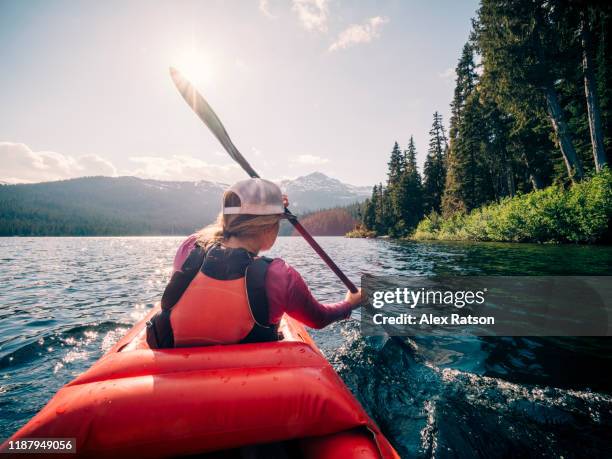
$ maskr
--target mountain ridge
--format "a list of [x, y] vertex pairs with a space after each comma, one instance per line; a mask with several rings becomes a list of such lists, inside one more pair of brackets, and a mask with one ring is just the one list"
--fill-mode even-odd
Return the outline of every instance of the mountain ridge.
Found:
[[[28, 184], [0, 184], [0, 236], [87, 235], [147, 235], [188, 234], [201, 227], [214, 221], [220, 209], [221, 196], [227, 184], [205, 181], [165, 181], [128, 176], [116, 177], [97, 176]], [[320, 173], [314, 173], [291, 180], [283, 181], [281, 185], [290, 198], [292, 210], [297, 214], [313, 210], [335, 207], [362, 201], [366, 198], [365, 189], [346, 184]]]

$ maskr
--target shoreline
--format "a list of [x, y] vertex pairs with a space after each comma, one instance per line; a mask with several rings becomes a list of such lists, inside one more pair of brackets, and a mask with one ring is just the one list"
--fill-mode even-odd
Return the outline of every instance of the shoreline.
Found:
[[343, 236], [348, 239], [370, 239], [389, 240], [397, 242], [430, 243], [462, 243], [493, 244], [510, 244], [533, 245], [544, 246], [548, 245], [553, 246], [569, 246], [573, 247], [582, 246], [594, 247], [599, 246], [608, 247], [612, 246], [612, 242], [591, 242], [593, 243], [577, 242], [547, 241], [521, 241], [499, 240], [487, 240], [461, 239], [443, 239], [439, 238], [425, 239], [418, 239], [411, 236], [405, 237], [393, 237], [388, 235], [367, 237], [363, 236], [347, 236]]
[[[612, 170], [606, 169], [568, 188], [557, 184], [538, 190], [501, 199], [467, 211], [462, 211], [446, 216], [434, 211], [425, 216], [413, 227], [408, 235], [403, 235], [398, 238], [416, 241], [444, 241], [503, 242], [556, 244], [612, 245]], [[396, 226], [389, 228], [376, 223], [373, 230], [361, 226], [349, 233], [350, 237], [374, 237], [379, 233], [398, 233], [397, 228], [405, 223], [402, 219]]]

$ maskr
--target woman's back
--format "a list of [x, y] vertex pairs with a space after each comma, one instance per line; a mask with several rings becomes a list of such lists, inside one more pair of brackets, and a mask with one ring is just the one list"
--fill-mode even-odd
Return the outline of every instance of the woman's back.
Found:
[[151, 321], [147, 335], [150, 345], [159, 347], [190, 346], [267, 341], [277, 339], [276, 328], [285, 312], [310, 327], [321, 328], [332, 322], [349, 317], [351, 310], [361, 301], [361, 293], [347, 293], [346, 300], [333, 304], [321, 304], [313, 296], [299, 273], [281, 259], [272, 260], [258, 256], [258, 252], [270, 249], [278, 236], [279, 223], [289, 202], [274, 183], [259, 179], [252, 179], [239, 182], [226, 191], [223, 198], [223, 210], [216, 223], [187, 238], [179, 248], [174, 261], [174, 272], [162, 298], [162, 311]]

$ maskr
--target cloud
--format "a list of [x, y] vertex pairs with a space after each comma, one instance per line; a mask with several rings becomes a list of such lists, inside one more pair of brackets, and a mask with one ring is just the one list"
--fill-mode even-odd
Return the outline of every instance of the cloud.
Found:
[[152, 179], [176, 181], [195, 181], [204, 180], [225, 183], [231, 183], [244, 178], [244, 173], [235, 163], [221, 164], [211, 164], [201, 159], [187, 155], [173, 155], [168, 157], [152, 156], [133, 156], [127, 159], [133, 166], [119, 171], [111, 162], [97, 155], [90, 154], [76, 157], [51, 151], [32, 151], [27, 145], [20, 143], [0, 142], [0, 163], [3, 167], [0, 171], [0, 182], [11, 183], [31, 183], [61, 180], [86, 176], [111, 176], [126, 175]]
[[364, 24], [353, 24], [339, 34], [335, 42], [330, 45], [329, 51], [335, 51], [353, 46], [357, 44], [368, 43], [380, 36], [380, 28], [390, 20], [385, 17], [377, 16], [369, 19]]
[[11, 183], [27, 183], [60, 180], [84, 176], [93, 176], [97, 175], [116, 176], [117, 171], [113, 164], [97, 155], [86, 155], [75, 157], [51, 151], [33, 151], [26, 145], [22, 143], [0, 142], [0, 162], [3, 166], [0, 175], [0, 181]]
[[149, 179], [183, 181], [194, 181], [203, 180], [226, 183], [232, 183], [244, 178], [244, 173], [237, 164], [231, 163], [223, 165], [211, 164], [201, 159], [186, 155], [173, 155], [169, 157], [149, 156], [134, 156], [129, 158], [129, 161], [137, 165], [134, 169], [122, 171], [122, 175], [130, 175]]
[[77, 159], [79, 166], [77, 176], [94, 176], [98, 175], [109, 176], [117, 176], [117, 171], [114, 165], [107, 160], [97, 155], [91, 154], [82, 156]]
[[321, 165], [329, 163], [329, 159], [313, 155], [307, 154], [303, 154], [292, 160], [293, 163], [303, 165]]
[[301, 24], [307, 30], [324, 32], [327, 30], [328, 14], [328, 0], [293, 0], [293, 9], [297, 14]]
[[450, 67], [443, 71], [444, 72], [439, 73], [439, 77], [443, 79], [453, 79], [456, 75], [455, 69], [454, 67]]
[[278, 17], [277, 16], [271, 13], [270, 10], [269, 0], [259, 0], [259, 10], [267, 17], [271, 19], [275, 19]]

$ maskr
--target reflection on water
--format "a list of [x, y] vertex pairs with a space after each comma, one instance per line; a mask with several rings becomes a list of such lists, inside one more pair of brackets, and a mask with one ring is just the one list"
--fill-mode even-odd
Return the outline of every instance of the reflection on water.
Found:
[[[356, 318], [312, 333], [319, 345], [348, 385], [404, 457], [498, 457], [503, 455], [524, 456], [611, 456], [612, 395], [608, 376], [612, 343], [608, 338], [481, 338], [471, 337], [361, 338]], [[0, 238], [0, 438], [9, 436], [39, 410], [59, 388], [88, 367], [158, 300], [168, 278], [174, 252], [182, 239], [170, 238]], [[612, 275], [612, 247], [594, 247], [503, 244], [435, 243], [402, 243], [380, 240], [351, 240], [340, 238], [319, 238], [322, 245], [353, 280], [365, 273], [395, 275]], [[302, 273], [320, 300], [336, 301], [344, 295], [343, 287], [300, 238], [280, 238], [269, 256], [282, 256]]]

